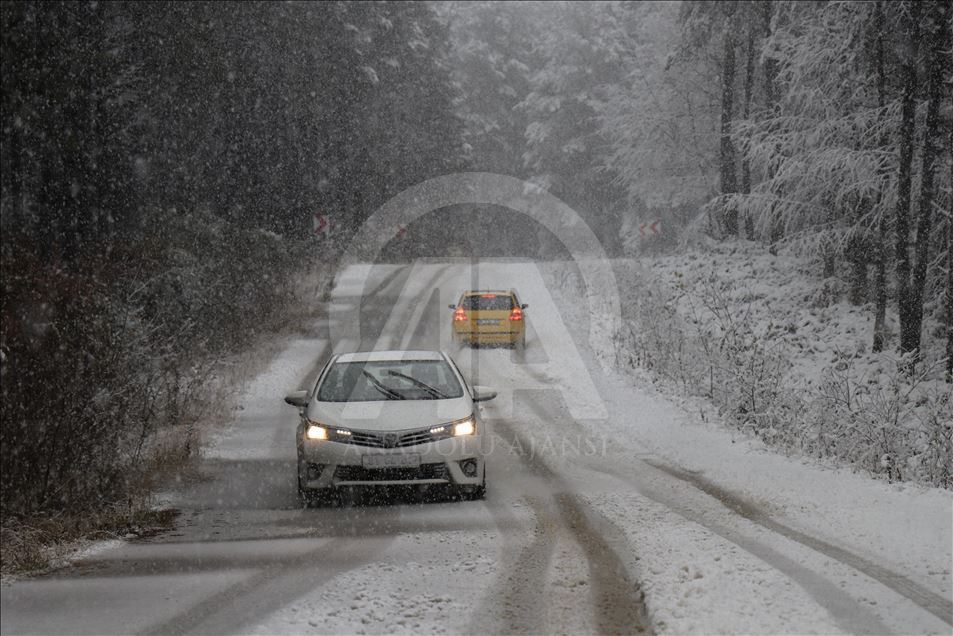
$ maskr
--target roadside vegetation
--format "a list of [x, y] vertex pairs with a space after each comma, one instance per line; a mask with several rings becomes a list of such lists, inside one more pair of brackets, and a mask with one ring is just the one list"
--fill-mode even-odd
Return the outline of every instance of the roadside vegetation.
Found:
[[[873, 352], [868, 337], [874, 323], [870, 305], [851, 305], [846, 296], [847, 281], [835, 276], [818, 280], [821, 267], [802, 257], [772, 254], [763, 246], [745, 241], [721, 243], [708, 240], [671, 255], [617, 262], [616, 270], [624, 295], [625, 326], [617, 339], [616, 363], [623, 369], [646, 368], [666, 392], [703, 398], [715, 406], [723, 422], [780, 450], [804, 457], [840, 464], [892, 481], [908, 481], [953, 489], [953, 397], [943, 375], [942, 326], [931, 320], [924, 338], [926, 355], [911, 373], [909, 358], [892, 352]], [[895, 311], [887, 311], [886, 324], [894, 333], [900, 322]]]
[[[144, 533], [169, 521], [171, 513], [154, 511], [152, 496], [164, 477], [179, 475], [199, 450], [202, 426], [220, 416], [236, 373], [235, 359], [313, 308], [333, 274], [333, 263], [352, 232], [375, 207], [410, 184], [458, 166], [460, 125], [451, 107], [450, 79], [436, 62], [446, 45], [428, 6], [418, 4], [318, 3], [189, 3], [5, 2], [2, 6], [2, 200], [2, 331], [0, 335], [2, 572], [46, 567], [76, 539]], [[313, 233], [316, 212], [329, 220], [328, 232]]]

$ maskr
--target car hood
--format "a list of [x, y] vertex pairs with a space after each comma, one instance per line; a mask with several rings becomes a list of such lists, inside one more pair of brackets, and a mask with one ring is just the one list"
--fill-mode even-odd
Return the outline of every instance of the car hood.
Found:
[[440, 400], [398, 400], [359, 402], [313, 402], [308, 409], [308, 418], [328, 426], [371, 431], [396, 431], [434, 426], [467, 417], [473, 413], [473, 405], [465, 395], [460, 398]]

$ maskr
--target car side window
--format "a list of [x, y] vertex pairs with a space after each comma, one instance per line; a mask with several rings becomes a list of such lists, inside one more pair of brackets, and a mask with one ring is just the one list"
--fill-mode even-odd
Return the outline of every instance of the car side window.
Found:
[[465, 388], [468, 394], [472, 400], [473, 394], [472, 389], [467, 378], [460, 370], [455, 361], [451, 356], [447, 355], [446, 357], [462, 381]]
[[314, 399], [316, 397], [319, 386], [331, 367], [332, 364], [337, 357], [333, 354], [328, 360], [317, 377], [311, 390], [311, 399]]

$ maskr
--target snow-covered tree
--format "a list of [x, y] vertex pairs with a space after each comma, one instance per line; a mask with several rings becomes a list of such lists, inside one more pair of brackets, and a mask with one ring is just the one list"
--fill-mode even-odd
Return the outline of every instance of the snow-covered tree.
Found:
[[[888, 243], [895, 245], [897, 297], [901, 315], [901, 351], [918, 349], [927, 263], [936, 252], [937, 236], [930, 231], [934, 196], [930, 175], [951, 160], [948, 152], [942, 152], [934, 143], [940, 136], [941, 103], [948, 104], [941, 61], [945, 31], [934, 25], [946, 24], [938, 15], [948, 11], [948, 3], [926, 3], [921, 16], [919, 3], [834, 3], [820, 4], [792, 2], [778, 7], [777, 28], [767, 42], [765, 52], [777, 61], [778, 106], [736, 123], [735, 135], [747, 158], [760, 173], [761, 181], [752, 186], [750, 194], [730, 197], [726, 204], [755, 219], [759, 235], [767, 239], [780, 226], [790, 241], [825, 258], [826, 274], [833, 274], [835, 261], [843, 258], [852, 264], [852, 299], [858, 303], [866, 297], [867, 264], [876, 259], [878, 270], [885, 267]], [[911, 206], [916, 183], [921, 185], [917, 234], [911, 238]], [[878, 320], [882, 321], [885, 275], [877, 274]], [[921, 28], [930, 29], [923, 50], [919, 50]], [[882, 327], [877, 327], [876, 345], [882, 346]], [[887, 24], [899, 24], [899, 28], [885, 33]], [[921, 169], [914, 160], [916, 153], [921, 154]]]
[[679, 45], [680, 7], [675, 3], [641, 3], [627, 6], [630, 37], [626, 75], [620, 83], [609, 88], [607, 101], [599, 107], [603, 134], [611, 139], [611, 150], [603, 160], [626, 189], [630, 203], [637, 206], [641, 204], [663, 212], [702, 203], [713, 195], [717, 186], [718, 156], [717, 122], [719, 114], [718, 57], [708, 46], [701, 52]]
[[600, 166], [600, 158], [608, 152], [613, 136], [600, 125], [599, 115], [612, 89], [624, 76], [628, 36], [625, 32], [625, 9], [615, 2], [594, 2], [589, 4], [559, 3], [550, 8], [546, 31], [537, 43], [537, 52], [545, 62], [529, 76], [530, 91], [517, 107], [527, 115], [526, 143], [523, 160], [533, 179], [573, 206], [588, 222], [607, 250], [614, 252], [620, 248], [622, 190], [617, 187], [612, 171]]

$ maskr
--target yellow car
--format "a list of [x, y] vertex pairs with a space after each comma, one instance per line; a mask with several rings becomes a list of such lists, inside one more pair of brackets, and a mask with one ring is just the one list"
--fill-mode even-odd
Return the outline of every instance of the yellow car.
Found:
[[467, 291], [463, 293], [457, 305], [449, 305], [453, 311], [452, 328], [454, 342], [458, 344], [480, 345], [487, 344], [505, 344], [517, 347], [525, 347], [525, 318], [524, 311], [529, 305], [520, 303], [515, 291]]

